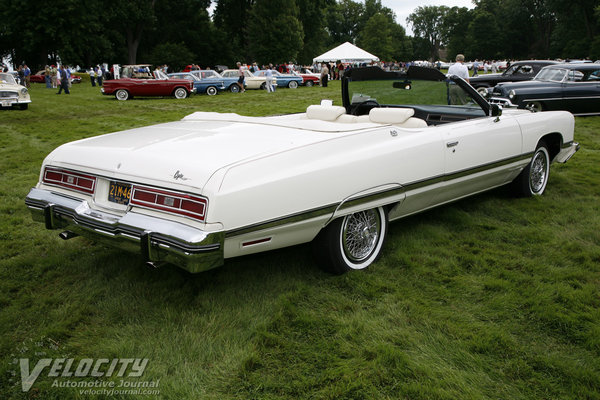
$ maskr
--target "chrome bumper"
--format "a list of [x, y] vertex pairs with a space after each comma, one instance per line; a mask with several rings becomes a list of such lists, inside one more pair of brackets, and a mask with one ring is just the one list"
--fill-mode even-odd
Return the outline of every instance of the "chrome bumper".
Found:
[[491, 104], [497, 104], [503, 107], [504, 108], [513, 107], [517, 107], [517, 105], [513, 104], [510, 100], [506, 98], [492, 97], [487, 100]]
[[207, 232], [179, 223], [132, 212], [128, 212], [122, 216], [91, 209], [87, 201], [70, 197], [46, 190], [33, 188], [24, 201], [32, 213], [34, 220], [45, 223], [46, 229], [64, 229], [68, 231], [60, 237], [68, 238], [79, 234], [103, 243], [129, 251], [141, 253], [143, 261], [155, 265], [162, 263], [174, 264], [192, 273], [196, 273], [217, 267], [223, 264], [224, 232]]
[[564, 163], [568, 161], [579, 149], [580, 147], [579, 143], [575, 142], [568, 142], [570, 143], [565, 143], [562, 147], [560, 152], [558, 153], [554, 159], [557, 162]]

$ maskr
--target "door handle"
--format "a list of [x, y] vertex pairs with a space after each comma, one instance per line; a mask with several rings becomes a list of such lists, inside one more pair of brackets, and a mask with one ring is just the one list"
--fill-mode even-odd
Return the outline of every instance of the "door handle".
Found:
[[454, 141], [452, 142], [447, 142], [447, 145], [446, 143], [447, 148], [449, 148], [457, 146], [459, 143], [459, 141]]

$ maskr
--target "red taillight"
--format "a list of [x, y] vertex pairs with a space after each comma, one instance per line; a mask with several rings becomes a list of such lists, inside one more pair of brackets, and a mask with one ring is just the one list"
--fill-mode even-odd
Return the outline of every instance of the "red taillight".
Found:
[[46, 167], [44, 171], [43, 180], [44, 183], [62, 187], [93, 195], [96, 183], [96, 177], [76, 172], [56, 168]]
[[206, 212], [207, 202], [205, 198], [180, 193], [170, 192], [153, 188], [134, 186], [131, 197], [130, 204], [172, 213], [188, 217], [202, 221], [204, 221]]

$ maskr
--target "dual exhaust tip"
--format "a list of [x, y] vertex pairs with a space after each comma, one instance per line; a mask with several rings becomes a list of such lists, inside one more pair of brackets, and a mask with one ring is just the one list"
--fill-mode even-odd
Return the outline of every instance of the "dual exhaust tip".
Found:
[[[68, 231], [64, 231], [59, 234], [59, 237], [64, 240], [68, 240], [75, 237], [79, 236], [79, 235], [71, 231], [66, 230]], [[167, 263], [162, 262], [146, 261], [145, 264], [146, 265], [154, 269], [157, 269], [161, 267]]]

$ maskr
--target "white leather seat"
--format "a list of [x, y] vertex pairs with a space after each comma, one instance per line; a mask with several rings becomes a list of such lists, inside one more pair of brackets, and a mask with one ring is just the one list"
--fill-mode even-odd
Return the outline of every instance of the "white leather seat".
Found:
[[306, 115], [307, 119], [316, 119], [326, 121], [334, 121], [343, 114], [345, 114], [346, 110], [344, 107], [338, 106], [312, 105], [307, 108]]

